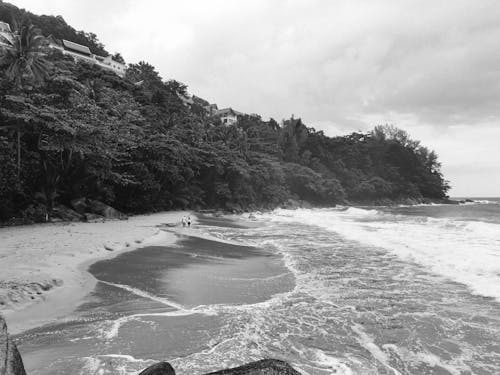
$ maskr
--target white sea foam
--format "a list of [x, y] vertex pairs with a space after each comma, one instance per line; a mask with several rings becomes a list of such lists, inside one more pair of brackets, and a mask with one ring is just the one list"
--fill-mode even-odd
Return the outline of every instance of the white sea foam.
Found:
[[125, 290], [131, 293], [141, 297], [149, 299], [174, 308], [182, 311], [187, 309], [185, 307], [173, 301], [166, 298], [157, 296], [137, 288], [132, 287], [127, 285], [108, 282], [102, 280], [98, 280], [102, 283], [108, 285]]
[[347, 239], [386, 249], [406, 261], [415, 262], [427, 267], [435, 273], [466, 285], [476, 294], [493, 297], [500, 301], [500, 224], [477, 221], [461, 221], [449, 219], [412, 216], [394, 215], [375, 210], [366, 210], [359, 208], [347, 208], [349, 209], [285, 210], [276, 210], [265, 218], [275, 221], [294, 222], [318, 226], [330, 231], [338, 233]]
[[389, 364], [389, 358], [387, 354], [383, 350], [383, 349], [376, 345], [372, 337], [366, 333], [363, 329], [359, 324], [354, 324], [352, 329], [358, 336], [358, 341], [362, 347], [363, 347], [372, 354], [372, 356], [378, 360], [382, 364], [393, 372], [394, 375], [402, 375], [401, 373]]

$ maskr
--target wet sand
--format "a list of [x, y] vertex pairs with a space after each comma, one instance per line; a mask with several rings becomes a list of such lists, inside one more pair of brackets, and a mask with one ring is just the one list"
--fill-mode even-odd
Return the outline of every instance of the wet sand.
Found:
[[96, 286], [96, 279], [87, 272], [87, 266], [100, 259], [109, 259], [120, 254], [157, 241], [174, 243], [176, 238], [173, 234], [160, 231], [157, 225], [169, 223], [176, 225], [187, 212], [178, 211], [130, 217], [128, 220], [93, 223], [59, 223], [0, 228], [0, 313], [4, 315], [12, 333], [17, 333], [67, 316], [73, 312], [82, 301]]
[[217, 338], [225, 323], [225, 315], [222, 311], [227, 307], [264, 302], [276, 294], [291, 290], [294, 286], [294, 279], [280, 257], [257, 248], [223, 241], [207, 235], [200, 227], [180, 229], [177, 244], [159, 244], [124, 253], [113, 259], [100, 261], [90, 266], [89, 271], [98, 281], [95, 289], [77, 311], [77, 316], [61, 324], [53, 324], [32, 330], [18, 336], [17, 340], [29, 374], [66, 374], [74, 368], [89, 368], [82, 374], [114, 371], [121, 366], [131, 371], [137, 371], [158, 360], [172, 360], [196, 353], [202, 355], [218, 344]]

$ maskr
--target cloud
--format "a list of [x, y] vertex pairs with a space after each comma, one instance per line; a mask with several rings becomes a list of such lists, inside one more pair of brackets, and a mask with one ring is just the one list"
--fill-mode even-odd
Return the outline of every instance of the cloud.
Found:
[[[493, 0], [474, 1], [470, 0], [308, 0], [252, 1], [192, 0], [188, 2], [149, 0], [136, 1], [12, 0], [16, 4], [39, 13], [60, 14], [76, 28], [95, 32], [111, 51], [120, 51], [129, 63], [145, 60], [156, 66], [164, 78], [174, 78], [188, 84], [190, 91], [222, 106], [230, 106], [246, 112], [254, 112], [280, 119], [294, 114], [303, 118], [306, 123], [331, 134], [368, 128], [379, 123], [392, 123], [405, 128], [428, 144], [434, 145], [451, 174], [458, 171], [456, 164], [466, 165], [471, 160], [476, 160], [481, 149], [491, 148], [496, 156], [499, 148], [483, 138], [499, 135], [496, 130], [500, 116], [500, 2]], [[500, 167], [488, 164], [483, 173], [500, 175]], [[468, 140], [469, 133], [479, 134], [472, 146]], [[471, 147], [458, 154], [455, 150], [467, 144]], [[491, 192], [500, 192], [493, 186]]]

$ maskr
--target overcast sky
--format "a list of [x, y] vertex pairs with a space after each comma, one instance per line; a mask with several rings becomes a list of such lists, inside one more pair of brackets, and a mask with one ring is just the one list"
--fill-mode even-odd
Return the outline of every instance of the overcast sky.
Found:
[[293, 114], [302, 118], [307, 125], [323, 130], [329, 135], [338, 135], [387, 123], [401, 127], [439, 154], [445, 176], [452, 184], [451, 196], [500, 196], [500, 2], [496, 0], [357, 1], [307, 0], [181, 0], [9, 0], [14, 4], [38, 14], [62, 15], [67, 22], [77, 29], [96, 33], [110, 52], [120, 52], [128, 62], [146, 61], [156, 66], [164, 79], [173, 78], [187, 84], [190, 92], [219, 105], [280, 120]]

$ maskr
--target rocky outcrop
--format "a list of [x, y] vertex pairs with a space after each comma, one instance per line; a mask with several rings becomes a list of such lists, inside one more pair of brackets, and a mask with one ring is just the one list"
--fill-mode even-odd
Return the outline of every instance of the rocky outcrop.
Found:
[[139, 375], [175, 375], [175, 372], [171, 365], [167, 362], [161, 362], [156, 364], [149, 367], [140, 373]]
[[300, 208], [309, 209], [313, 208], [313, 207], [309, 202], [301, 200], [291, 199], [289, 199], [281, 205], [281, 208], [286, 209], [291, 209], [295, 210]]
[[0, 316], [0, 375], [26, 375], [26, 374], [22, 360], [16, 346], [9, 336], [7, 330], [7, 326], [2, 316]]
[[283, 361], [272, 359], [264, 359], [259, 361], [254, 362], [241, 366], [235, 368], [218, 371], [207, 374], [208, 375], [302, 375], [294, 369], [287, 363]]
[[52, 215], [54, 218], [58, 218], [64, 221], [81, 221], [84, 217], [76, 211], [73, 210], [65, 206], [61, 205], [56, 205], [56, 207], [54, 207]]
[[128, 217], [126, 215], [110, 206], [107, 205], [99, 201], [85, 198], [78, 198], [74, 199], [70, 202], [73, 209], [75, 211], [83, 217], [85, 221], [97, 221], [104, 218], [109, 219], [125, 219]]
[[[302, 375], [294, 369], [287, 363], [283, 361], [272, 359], [264, 359], [259, 361], [254, 362], [238, 367], [212, 372], [205, 375]], [[166, 362], [162, 362], [149, 367], [138, 375], [175, 375], [175, 372], [170, 364]]]
[[103, 216], [104, 218], [111, 219], [125, 219], [126, 215], [115, 209], [114, 208], [96, 200], [88, 200], [88, 210], [92, 213]]

